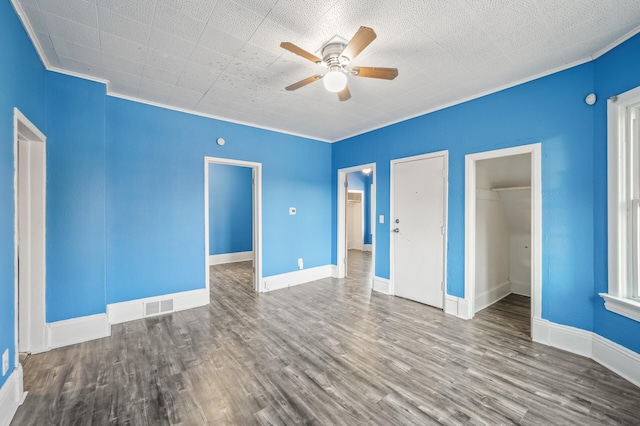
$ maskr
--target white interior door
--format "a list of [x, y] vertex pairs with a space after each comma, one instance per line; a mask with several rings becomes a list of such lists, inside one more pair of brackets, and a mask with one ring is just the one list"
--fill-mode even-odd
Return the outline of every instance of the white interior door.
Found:
[[393, 282], [395, 295], [443, 309], [444, 295], [444, 238], [445, 156], [434, 157], [397, 162], [393, 164], [393, 214], [391, 226], [394, 246], [393, 267]]

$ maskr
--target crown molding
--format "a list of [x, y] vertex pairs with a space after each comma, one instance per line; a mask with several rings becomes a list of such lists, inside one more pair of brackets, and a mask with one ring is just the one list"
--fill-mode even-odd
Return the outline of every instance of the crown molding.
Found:
[[36, 36], [36, 32], [35, 31], [28, 20], [24, 11], [18, 0], [9, 0], [19, 18], [31, 41], [34, 46], [37, 53], [40, 59], [44, 66], [48, 70], [52, 68], [48, 61], [44, 53], [44, 49]]
[[46, 57], [44, 51], [35, 34], [35, 30], [31, 26], [18, 0], [10, 0], [37, 52], [44, 66], [47, 70], [105, 84], [107, 89], [106, 94], [110, 96], [184, 113], [270, 131], [322, 142], [331, 143], [339, 142], [408, 120], [441, 110], [529, 82], [547, 76], [572, 68], [594, 60], [605, 54], [634, 36], [640, 33], [640, 26], [634, 29], [598, 51], [592, 55], [570, 63], [502, 85], [493, 88], [473, 95], [462, 98], [421, 111], [421, 112], [390, 121], [335, 139], [329, 139], [291, 131], [269, 126], [263, 126], [241, 120], [237, 120], [211, 114], [202, 113], [188, 109], [142, 99], [134, 96], [120, 94], [110, 90], [108, 80], [95, 77], [51, 66]]
[[451, 102], [444, 104], [401, 118], [387, 122], [357, 133], [352, 134], [334, 142], [338, 142], [386, 127], [406, 121], [457, 105], [514, 87], [547, 76], [578, 66], [593, 60], [591, 56], [533, 75], [509, 83], [466, 97], [457, 99]]
[[636, 35], [640, 33], [640, 26], [619, 38], [613, 42], [598, 51], [592, 55], [592, 59], [594, 60], [605, 54], [618, 46]]
[[188, 114], [222, 121], [273, 132], [304, 138], [313, 141], [328, 143], [332, 143], [332, 141], [318, 137], [290, 131], [268, 126], [263, 126], [241, 120], [237, 120], [211, 114], [203, 113], [191, 110], [162, 103], [151, 101], [128, 95], [118, 93], [107, 90], [107, 95], [113, 97], [131, 101], [161, 108], [171, 110]]

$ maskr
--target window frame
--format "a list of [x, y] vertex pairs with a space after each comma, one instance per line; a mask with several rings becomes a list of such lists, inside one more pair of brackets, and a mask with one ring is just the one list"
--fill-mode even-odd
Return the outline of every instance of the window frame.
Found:
[[609, 99], [607, 105], [608, 127], [608, 293], [599, 293], [604, 300], [606, 309], [640, 322], [640, 303], [638, 286], [640, 281], [640, 198], [640, 143], [638, 135], [632, 138], [630, 111], [636, 110], [636, 132], [640, 113], [640, 86]]

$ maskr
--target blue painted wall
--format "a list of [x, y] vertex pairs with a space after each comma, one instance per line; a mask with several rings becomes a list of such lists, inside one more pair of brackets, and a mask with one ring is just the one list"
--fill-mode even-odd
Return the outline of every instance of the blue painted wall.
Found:
[[594, 63], [590, 63], [462, 104], [390, 126], [334, 144], [332, 176], [337, 176], [337, 169], [365, 163], [376, 163], [377, 183], [377, 214], [385, 215], [385, 224], [376, 224], [376, 276], [389, 278], [389, 194], [390, 160], [430, 152], [449, 150], [449, 176], [447, 274], [448, 294], [464, 297], [464, 158], [466, 154], [538, 142], [542, 142], [543, 220], [543, 317], [555, 322], [589, 330], [593, 328], [594, 293], [593, 258], [594, 254], [593, 215], [593, 109], [584, 103], [583, 98], [593, 90]]
[[[543, 220], [543, 318], [595, 332], [640, 353], [640, 324], [604, 310], [602, 301], [596, 294], [607, 289], [606, 226], [606, 98], [640, 84], [640, 36], [636, 36], [594, 62], [331, 145], [325, 143], [186, 114], [106, 96], [102, 85], [45, 71], [9, 3], [0, 3], [0, 51], [5, 61], [0, 70], [0, 330], [0, 352], [8, 347], [14, 365], [14, 278], [13, 106], [17, 106], [48, 136], [47, 237], [47, 321], [53, 321], [104, 312], [105, 304], [205, 287], [204, 222], [204, 156], [261, 162], [263, 166], [263, 276], [268, 276], [297, 270], [297, 258], [304, 257], [307, 268], [335, 262], [337, 169], [367, 163], [377, 163], [377, 213], [385, 215], [386, 224], [377, 224], [376, 276], [389, 277], [389, 161], [396, 158], [449, 149], [448, 292], [455, 296], [464, 296], [464, 158], [465, 154], [537, 142], [542, 142]], [[594, 90], [600, 98], [595, 107], [588, 107], [582, 99]], [[214, 143], [219, 135], [229, 142], [222, 148]], [[288, 207], [297, 207], [296, 216], [288, 215]]]
[[10, 369], [6, 376], [0, 376], [0, 387], [5, 383], [15, 364], [15, 318], [14, 301], [15, 297], [14, 242], [14, 141], [13, 108], [18, 107], [23, 114], [41, 130], [45, 128], [44, 87], [44, 69], [32, 45], [9, 2], [0, 2], [0, 54], [4, 60], [0, 69], [0, 354], [8, 348], [10, 359]]
[[[464, 158], [466, 154], [538, 142], [542, 142], [543, 288], [542, 316], [551, 321], [592, 331], [635, 351], [640, 353], [640, 323], [606, 311], [598, 292], [607, 292], [607, 261], [606, 98], [640, 86], [640, 40], [640, 36], [635, 36], [596, 61], [462, 104], [362, 135], [334, 144], [332, 176], [337, 176], [337, 169], [370, 162], [377, 162], [377, 214], [385, 214], [386, 224], [377, 224], [377, 244], [376, 276], [389, 278], [389, 161], [396, 158], [449, 149], [449, 200], [447, 264], [448, 294], [464, 297]], [[600, 100], [593, 108], [585, 105], [583, 97], [594, 91]], [[332, 259], [336, 257], [334, 240]], [[332, 222], [335, 228], [335, 213]]]
[[[164, 294], [201, 288], [205, 285], [204, 211], [204, 156], [220, 157], [263, 163], [263, 277], [297, 270], [297, 259], [303, 257], [307, 268], [330, 264], [331, 148], [330, 144], [191, 115], [111, 97], [106, 97], [106, 167], [107, 303], [111, 303]], [[228, 143], [221, 148], [215, 142], [216, 137], [224, 137]], [[288, 214], [288, 207], [298, 208], [295, 217]]]
[[595, 92], [599, 100], [594, 107], [595, 118], [594, 171], [594, 233], [595, 249], [593, 261], [595, 272], [595, 290], [593, 296], [595, 300], [595, 322], [594, 331], [604, 337], [640, 353], [640, 323], [606, 310], [602, 300], [597, 294], [608, 291], [607, 238], [607, 129], [606, 125], [607, 109], [606, 100], [611, 96], [620, 94], [640, 85], [640, 36], [636, 36], [596, 60], [595, 75]]
[[51, 322], [106, 312], [105, 291], [105, 154], [105, 85], [52, 72], [46, 72], [46, 84], [47, 185], [46, 286], [46, 321]]
[[252, 251], [252, 169], [247, 167], [218, 164], [209, 164], [209, 254], [212, 255]]
[[371, 230], [371, 190], [372, 176], [371, 174], [367, 176], [360, 171], [356, 172], [348, 173], [348, 188], [352, 190], [363, 190], [364, 216], [364, 229], [363, 244], [371, 244], [372, 239]]

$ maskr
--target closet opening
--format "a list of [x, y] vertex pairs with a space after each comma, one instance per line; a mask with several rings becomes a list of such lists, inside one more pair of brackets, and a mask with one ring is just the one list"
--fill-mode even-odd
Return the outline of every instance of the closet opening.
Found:
[[541, 236], [540, 145], [536, 144], [477, 154], [468, 155], [466, 167], [466, 223], [465, 248], [467, 260], [465, 270], [465, 298], [469, 306], [468, 318], [476, 317], [486, 320], [508, 323], [527, 336], [531, 336], [533, 318], [540, 317], [540, 256]]

